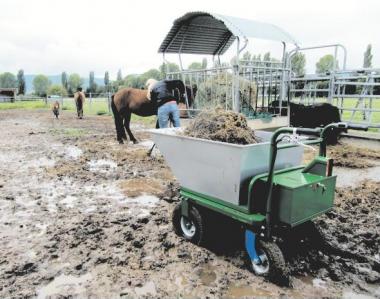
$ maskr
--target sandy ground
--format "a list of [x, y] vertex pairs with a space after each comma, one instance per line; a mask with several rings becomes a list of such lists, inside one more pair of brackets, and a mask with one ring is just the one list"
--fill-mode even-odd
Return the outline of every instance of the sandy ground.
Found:
[[[217, 243], [203, 248], [184, 241], [173, 233], [170, 219], [172, 210], [179, 199], [177, 183], [157, 150], [152, 158], [145, 155], [152, 142], [144, 124], [134, 124], [133, 129], [141, 143], [120, 145], [116, 142], [112, 117], [93, 116], [78, 120], [73, 113], [64, 112], [59, 120], [53, 119], [50, 111], [0, 111], [0, 298], [83, 298], [176, 297], [189, 298], [200, 297], [204, 298], [281, 297], [285, 298], [336, 297], [353, 298], [361, 294], [362, 298], [380, 297], [380, 262], [379, 243], [380, 235], [379, 182], [359, 183], [369, 170], [379, 174], [377, 160], [374, 167], [356, 170], [341, 168], [342, 177], [337, 194], [337, 208], [326, 216], [317, 219], [316, 226], [323, 237], [318, 248], [309, 249], [307, 242], [287, 254], [293, 274], [292, 287], [282, 288], [253, 275], [249, 270], [245, 261], [241, 238], [235, 234], [219, 234]], [[354, 171], [362, 171], [355, 180], [351, 180]]]

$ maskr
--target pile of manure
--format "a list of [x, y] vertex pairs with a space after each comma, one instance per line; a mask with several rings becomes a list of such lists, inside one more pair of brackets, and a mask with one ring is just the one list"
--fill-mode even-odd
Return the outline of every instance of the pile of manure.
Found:
[[247, 121], [244, 115], [230, 111], [226, 111], [222, 109], [211, 110], [203, 111], [194, 118], [184, 132], [184, 135], [192, 137], [210, 140], [244, 145], [258, 143], [260, 142], [259, 138], [255, 136], [254, 131], [248, 127]]

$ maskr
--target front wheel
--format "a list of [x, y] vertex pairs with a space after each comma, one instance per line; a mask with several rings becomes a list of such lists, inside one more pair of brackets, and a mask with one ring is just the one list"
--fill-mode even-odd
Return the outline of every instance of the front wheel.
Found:
[[174, 230], [177, 235], [181, 236], [195, 244], [198, 245], [202, 244], [204, 235], [204, 222], [202, 217], [199, 211], [196, 207], [190, 207], [189, 210], [188, 217], [181, 215], [181, 202], [175, 208], [172, 215], [172, 221]]
[[251, 261], [252, 267], [253, 272], [258, 276], [262, 276], [273, 282], [284, 285], [289, 285], [289, 270], [286, 265], [284, 257], [280, 249], [276, 243], [259, 240], [256, 245], [256, 251], [260, 261], [258, 262]]

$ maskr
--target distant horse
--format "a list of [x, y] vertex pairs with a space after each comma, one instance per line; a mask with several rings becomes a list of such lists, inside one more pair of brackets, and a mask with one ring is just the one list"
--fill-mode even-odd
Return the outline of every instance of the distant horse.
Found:
[[[157, 115], [157, 109], [155, 101], [150, 101], [147, 96], [147, 90], [144, 90], [132, 88], [124, 88], [116, 92], [113, 96], [112, 94], [111, 106], [114, 117], [118, 143], [123, 143], [123, 139], [127, 139], [125, 131], [127, 132], [129, 137], [132, 142], [136, 144], [138, 142], [130, 130], [130, 126], [131, 114], [133, 113], [139, 116], [145, 117], [148, 116]], [[182, 95], [185, 93], [185, 90], [180, 90], [179, 94], [181, 95], [180, 101], [183, 101]], [[182, 83], [177, 86], [184, 86], [181, 80], [175, 80]], [[189, 92], [187, 97], [191, 98], [190, 94]]]
[[59, 113], [60, 105], [58, 101], [55, 101], [52, 106], [52, 111], [56, 118], [58, 119]]
[[85, 95], [82, 91], [82, 88], [79, 87], [74, 95], [74, 100], [76, 105], [78, 118], [81, 119], [83, 118], [83, 106], [85, 99]]

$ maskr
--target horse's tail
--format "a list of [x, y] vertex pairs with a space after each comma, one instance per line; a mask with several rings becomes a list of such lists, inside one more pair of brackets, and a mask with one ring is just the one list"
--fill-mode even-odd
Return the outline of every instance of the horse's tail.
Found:
[[111, 98], [111, 108], [114, 116], [114, 120], [117, 134], [117, 139], [121, 144], [122, 142], [123, 136], [125, 136], [125, 133], [123, 123], [123, 119], [116, 106], [114, 102], [114, 95], [112, 95]]

